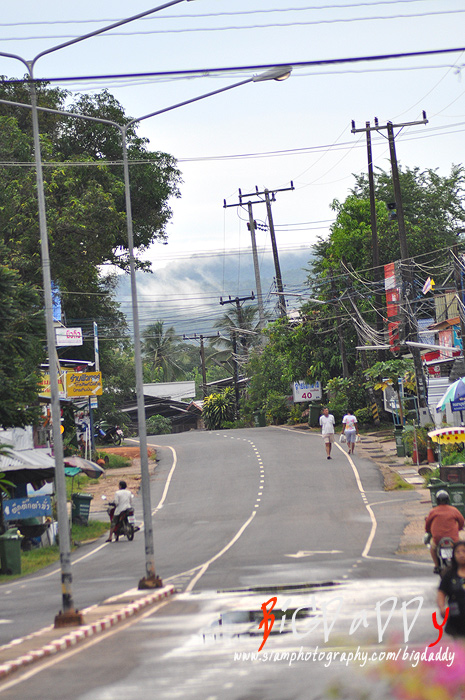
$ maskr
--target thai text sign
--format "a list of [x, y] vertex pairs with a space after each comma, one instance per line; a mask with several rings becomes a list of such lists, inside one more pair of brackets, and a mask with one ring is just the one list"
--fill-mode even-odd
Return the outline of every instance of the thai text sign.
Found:
[[56, 346], [79, 346], [83, 344], [82, 329], [77, 327], [75, 328], [64, 328], [60, 327], [55, 329], [56, 341]]
[[101, 372], [66, 372], [66, 392], [68, 398], [95, 396], [102, 394], [102, 377]]
[[48, 495], [28, 498], [8, 499], [3, 501], [4, 520], [15, 520], [24, 519], [32, 517], [38, 517], [52, 515], [51, 499]]
[[299, 381], [293, 382], [293, 399], [294, 403], [308, 401], [320, 400], [322, 397], [321, 383], [317, 381], [313, 383], [308, 383], [303, 380]]
[[[50, 381], [50, 377], [48, 373], [41, 373], [41, 376], [39, 384], [40, 387], [39, 396], [45, 398], [51, 398]], [[65, 387], [63, 381], [63, 376], [59, 374], [58, 379], [59, 398], [66, 398]]]

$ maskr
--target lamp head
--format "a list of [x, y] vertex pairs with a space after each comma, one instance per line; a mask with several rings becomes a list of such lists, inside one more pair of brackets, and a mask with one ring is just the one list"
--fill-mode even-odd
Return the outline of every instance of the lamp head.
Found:
[[292, 66], [282, 66], [270, 69], [261, 74], [253, 76], [252, 81], [257, 82], [271, 80], [281, 81], [285, 80], [290, 77], [292, 70]]

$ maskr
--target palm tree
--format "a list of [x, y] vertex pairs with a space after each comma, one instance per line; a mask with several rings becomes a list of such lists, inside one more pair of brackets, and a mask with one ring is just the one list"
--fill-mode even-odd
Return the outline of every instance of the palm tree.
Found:
[[180, 339], [175, 332], [174, 327], [170, 326], [165, 330], [163, 321], [159, 320], [148, 326], [142, 333], [143, 342], [142, 347], [142, 353], [148, 361], [151, 369], [160, 369], [164, 381], [171, 381], [178, 379], [184, 375], [184, 370], [175, 362], [175, 358], [180, 343]]
[[215, 322], [214, 327], [224, 331], [227, 337], [222, 337], [213, 341], [212, 345], [222, 349], [226, 349], [231, 353], [233, 342], [233, 335], [236, 335], [237, 347], [237, 354], [247, 356], [251, 348], [260, 343], [260, 332], [259, 323], [258, 306], [250, 305], [241, 307], [239, 304], [232, 308], [219, 319]]

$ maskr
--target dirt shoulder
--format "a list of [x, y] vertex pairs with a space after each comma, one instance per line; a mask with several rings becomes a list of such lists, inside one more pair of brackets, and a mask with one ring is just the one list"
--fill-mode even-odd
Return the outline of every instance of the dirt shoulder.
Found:
[[[126, 467], [115, 469], [106, 469], [105, 474], [101, 476], [97, 482], [86, 487], [86, 492], [92, 494], [93, 498], [90, 509], [91, 516], [94, 513], [106, 512], [106, 504], [102, 497], [104, 494], [110, 501], [118, 488], [118, 484], [120, 480], [126, 481], [128, 489], [135, 495], [139, 492], [141, 481], [140, 456], [140, 451], [138, 447], [110, 447], [103, 450], [99, 450], [99, 453], [104, 452], [110, 454], [116, 454], [130, 460], [130, 464]], [[149, 474], [152, 475], [156, 467], [156, 451], [152, 448], [148, 448], [149, 466]]]

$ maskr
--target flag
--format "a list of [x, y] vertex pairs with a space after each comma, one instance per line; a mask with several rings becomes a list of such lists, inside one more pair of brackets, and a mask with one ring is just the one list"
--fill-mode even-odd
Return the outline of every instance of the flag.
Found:
[[423, 286], [422, 291], [425, 296], [429, 291], [432, 291], [435, 285], [435, 280], [430, 277], [428, 277]]

